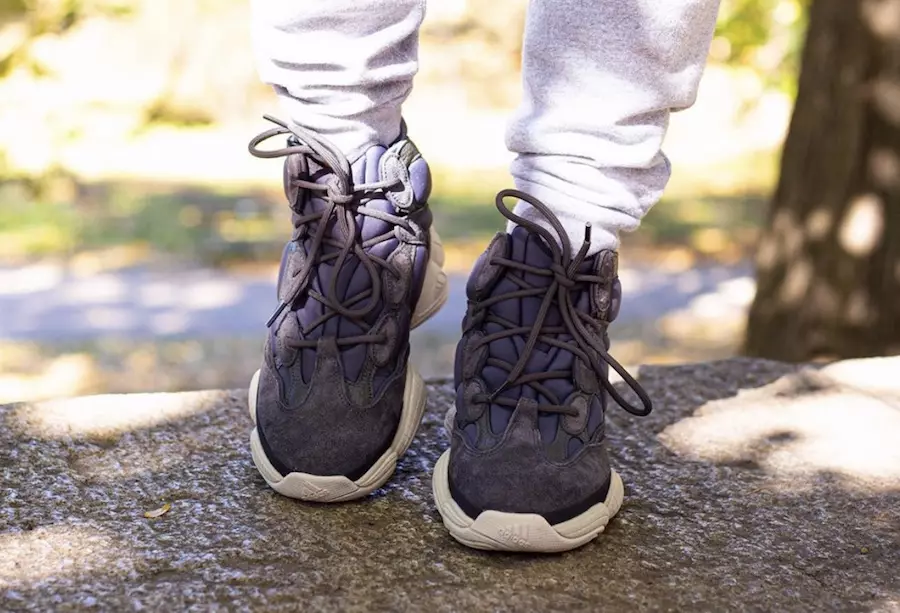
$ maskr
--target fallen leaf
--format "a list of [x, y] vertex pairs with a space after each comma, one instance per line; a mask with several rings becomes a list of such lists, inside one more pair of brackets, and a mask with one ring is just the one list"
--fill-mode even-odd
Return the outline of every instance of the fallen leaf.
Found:
[[166, 514], [171, 509], [171, 505], [169, 503], [165, 503], [162, 507], [154, 510], [145, 512], [143, 517], [150, 519], [158, 518]]

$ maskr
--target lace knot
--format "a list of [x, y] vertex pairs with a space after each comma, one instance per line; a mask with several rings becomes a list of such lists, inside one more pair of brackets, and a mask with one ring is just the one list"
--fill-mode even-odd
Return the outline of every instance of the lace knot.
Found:
[[568, 289], [573, 289], [576, 285], [576, 280], [570, 277], [566, 268], [560, 263], [554, 263], [551, 267], [551, 271], [553, 272], [555, 281], [562, 287]]
[[[526, 336], [525, 343], [514, 365], [495, 358], [488, 363], [508, 371], [505, 381], [489, 394], [490, 402], [514, 406], [515, 400], [500, 397], [506, 390], [528, 384], [537, 392], [551, 399], [553, 403], [549, 405], [539, 405], [539, 410], [566, 414], [570, 410], [542, 381], [573, 376], [570, 371], [525, 372], [533, 351], [540, 342], [566, 350], [590, 368], [609, 395], [626, 411], [639, 416], [648, 415], [652, 410], [652, 402], [641, 386], [608, 352], [603, 339], [591, 329], [598, 324], [577, 309], [568, 292], [580, 282], [578, 270], [586, 258], [590, 245], [590, 224], [586, 224], [584, 241], [579, 251], [573, 255], [566, 231], [560, 222], [543, 203], [526, 193], [516, 190], [502, 190], [496, 197], [495, 204], [499, 212], [509, 220], [541, 238], [552, 254], [553, 261], [548, 268], [557, 287], [535, 288], [522, 276], [516, 283], [520, 289], [494, 296], [490, 300], [491, 305], [504, 300], [543, 295], [540, 306], [529, 325], [520, 326], [512, 325], [505, 319], [486, 316], [487, 320], [506, 328], [485, 337], [483, 343], [513, 336]], [[504, 201], [508, 197], [513, 197], [530, 205], [546, 219], [552, 231], [534, 221], [524, 218], [507, 208]], [[612, 386], [603, 363], [614, 369], [637, 395], [642, 406], [632, 405]], [[512, 267], [521, 271], [546, 276], [546, 270], [514, 262]], [[561, 325], [544, 327], [553, 304], [558, 310]], [[554, 337], [560, 327], [572, 341], [563, 341]], [[501, 265], [510, 263], [498, 261]]]
[[[319, 327], [335, 316], [355, 321], [358, 326], [369, 329], [368, 333], [338, 338], [337, 344], [342, 347], [383, 342], [384, 335], [371, 333], [370, 316], [381, 304], [383, 291], [381, 269], [396, 272], [391, 263], [371, 252], [368, 248], [394, 238], [394, 232], [387, 233], [363, 243], [358, 233], [357, 216], [373, 217], [399, 228], [409, 227], [408, 221], [403, 217], [365, 206], [365, 197], [396, 184], [394, 179], [368, 183], [353, 183], [351, 164], [333, 143], [299, 126], [288, 126], [285, 122], [266, 116], [276, 127], [264, 131], [251, 140], [248, 149], [253, 156], [264, 158], [272, 158], [302, 155], [312, 159], [323, 169], [331, 172], [325, 181], [316, 181], [307, 175], [290, 178], [291, 185], [311, 192], [325, 203], [321, 210], [304, 211], [305, 199], [290, 203], [295, 215], [293, 241], [303, 240], [307, 265], [303, 267], [302, 278], [292, 283], [293, 289], [286, 294], [266, 326], [273, 326], [286, 309], [294, 309], [301, 291], [324, 306], [323, 313], [306, 326], [305, 333]], [[351, 296], [344, 295], [337, 285], [344, 267], [352, 262], [364, 268], [370, 280], [367, 288]], [[313, 289], [307, 281], [308, 276], [315, 274], [319, 266], [327, 262], [334, 268], [330, 280], [324, 288]], [[271, 137], [288, 136], [287, 146], [272, 150], [262, 149], [260, 145]], [[291, 347], [316, 347], [316, 339], [291, 341]], [[314, 232], [307, 228], [307, 224], [315, 224]], [[332, 220], [338, 227], [332, 231]], [[351, 209], [348, 205], [360, 203]]]
[[329, 185], [328, 189], [326, 193], [326, 198], [331, 202], [337, 205], [343, 206], [352, 203], [354, 198], [353, 194], [343, 193], [335, 190]]

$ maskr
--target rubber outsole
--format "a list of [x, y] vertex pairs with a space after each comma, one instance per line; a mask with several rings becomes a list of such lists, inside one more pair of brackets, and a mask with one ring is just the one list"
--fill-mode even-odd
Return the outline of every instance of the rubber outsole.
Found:
[[488, 510], [480, 513], [477, 518], [470, 518], [455, 502], [450, 491], [448, 474], [450, 453], [448, 449], [440, 458], [435, 466], [433, 480], [433, 493], [437, 508], [441, 515], [445, 526], [453, 538], [462, 544], [475, 549], [512, 552], [543, 553], [559, 553], [580, 547], [593, 540], [603, 532], [609, 521], [620, 509], [624, 498], [624, 486], [618, 474], [612, 470], [609, 490], [605, 502], [597, 504], [575, 518], [553, 525], [538, 514], [512, 513]]
[[[403, 455], [413, 440], [425, 409], [426, 391], [423, 380], [411, 364], [407, 364], [407, 375], [400, 423], [390, 447], [363, 476], [354, 481], [342, 475], [323, 476], [297, 472], [281, 475], [272, 465], [261, 445], [257, 428], [252, 429], [250, 440], [251, 455], [258, 470], [269, 486], [279, 493], [288, 497], [307, 501], [328, 503], [349, 501], [366, 496], [386, 483], [394, 473], [398, 459]], [[421, 296], [411, 319], [412, 328], [417, 327], [439, 311], [448, 299], [449, 289], [446, 275], [443, 270], [444, 256], [443, 246], [437, 233], [432, 230], [430, 255]], [[256, 403], [260, 372], [256, 371], [251, 379], [248, 406], [252, 421], [256, 425]]]

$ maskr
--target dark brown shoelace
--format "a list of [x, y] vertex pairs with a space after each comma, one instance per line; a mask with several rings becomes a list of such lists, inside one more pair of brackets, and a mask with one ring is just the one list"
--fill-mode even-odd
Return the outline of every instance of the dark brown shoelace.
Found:
[[[569, 352], [590, 366], [612, 398], [626, 411], [637, 416], [647, 416], [652, 410], [651, 400], [642, 387], [608, 352], [603, 342], [603, 332], [598, 322], [574, 307], [571, 291], [607, 280], [595, 275], [583, 274], [578, 271], [590, 246], [590, 224], [586, 225], [584, 242], [573, 258], [567, 236], [561, 224], [545, 205], [532, 196], [517, 190], [503, 190], [496, 196], [495, 205], [502, 215], [530, 232], [541, 236], [552, 253], [553, 264], [547, 269], [502, 257], [492, 257], [490, 264], [527, 274], [553, 278], [549, 286], [535, 286], [527, 282], [523, 275], [507, 274], [506, 278], [521, 289], [495, 295], [475, 304], [466, 332], [486, 323], [493, 323], [503, 327], [502, 331], [486, 335], [474, 343], [472, 350], [504, 338], [527, 335], [527, 340], [517, 362], [513, 364], [498, 358], [488, 358], [486, 363], [509, 373], [504, 383], [491, 393], [474, 395], [473, 401], [516, 408], [517, 400], [499, 396], [509, 388], [527, 385], [552, 402], [537, 405], [540, 412], [576, 415], [577, 409], [562, 404], [562, 400], [541, 382], [547, 380], [573, 377], [572, 371], [548, 371], [524, 373], [535, 346], [540, 342]], [[532, 326], [520, 326], [489, 311], [489, 307], [502, 301], [527, 297], [542, 297], [541, 306]], [[505, 198], [514, 198], [527, 202], [545, 217], [556, 232], [557, 238], [543, 227], [512, 212], [505, 204]], [[643, 407], [634, 406], [624, 399], [610, 382], [602, 366], [603, 361], [615, 370], [640, 399]], [[546, 315], [555, 302], [563, 320], [563, 326], [545, 326]], [[569, 335], [571, 340], [558, 340], [558, 335]]]
[[[266, 324], [270, 328], [286, 308], [292, 307], [303, 292], [326, 307], [324, 314], [301, 330], [303, 337], [335, 316], [351, 319], [365, 329], [369, 327], [364, 318], [379, 305], [382, 294], [382, 283], [379, 268], [386, 269], [397, 278], [401, 274], [390, 263], [368, 251], [376, 244], [395, 238], [393, 230], [362, 242], [357, 226], [356, 214], [379, 219], [412, 233], [413, 229], [407, 219], [364, 206], [365, 201], [398, 185], [400, 180], [353, 184], [350, 163], [335, 145], [326, 139], [298, 126], [290, 126], [266, 114], [266, 119], [277, 126], [262, 132], [250, 141], [248, 148], [253, 157], [276, 158], [299, 154], [310, 157], [332, 173], [329, 181], [319, 183], [302, 178], [292, 178], [294, 186], [317, 194], [327, 204], [322, 211], [306, 214], [300, 211], [293, 221], [299, 231], [313, 223], [317, 226], [306, 254], [307, 262], [296, 274], [303, 274], [292, 293], [283, 299]], [[351, 254], [357, 258], [370, 275], [370, 288], [342, 300], [338, 298], [337, 281]], [[333, 261], [334, 268], [327, 290], [323, 293], [307, 287], [307, 278], [320, 264]], [[338, 346], [350, 346], [362, 343], [381, 343], [387, 340], [384, 334], [364, 334], [336, 339]], [[259, 145], [271, 137], [289, 135], [287, 146], [272, 150], [259, 149]], [[315, 348], [318, 341], [293, 339], [285, 342], [296, 348]], [[332, 236], [326, 235], [328, 224], [333, 218], [340, 230]], [[325, 247], [336, 249], [327, 254]]]

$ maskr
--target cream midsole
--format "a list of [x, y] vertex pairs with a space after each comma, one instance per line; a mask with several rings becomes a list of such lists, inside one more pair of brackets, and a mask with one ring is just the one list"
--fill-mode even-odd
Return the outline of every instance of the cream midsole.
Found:
[[421, 293], [415, 309], [411, 318], [411, 328], [416, 328], [436, 313], [446, 302], [449, 296], [449, 286], [447, 276], [442, 267], [445, 257], [442, 242], [436, 231], [432, 228], [431, 233], [431, 244], [428, 263], [426, 265], [426, 272]]
[[468, 546], [480, 549], [548, 553], [565, 551], [576, 548], [592, 540], [603, 531], [609, 520], [621, 507], [624, 491], [621, 479], [615, 471], [611, 472], [610, 488], [605, 501], [597, 504], [574, 518], [551, 526], [542, 516], [535, 514], [484, 511], [476, 518], [469, 517], [453, 499], [449, 486], [449, 466], [450, 452], [446, 451], [439, 459], [434, 470], [433, 489], [436, 505], [448, 530], [455, 539]]

